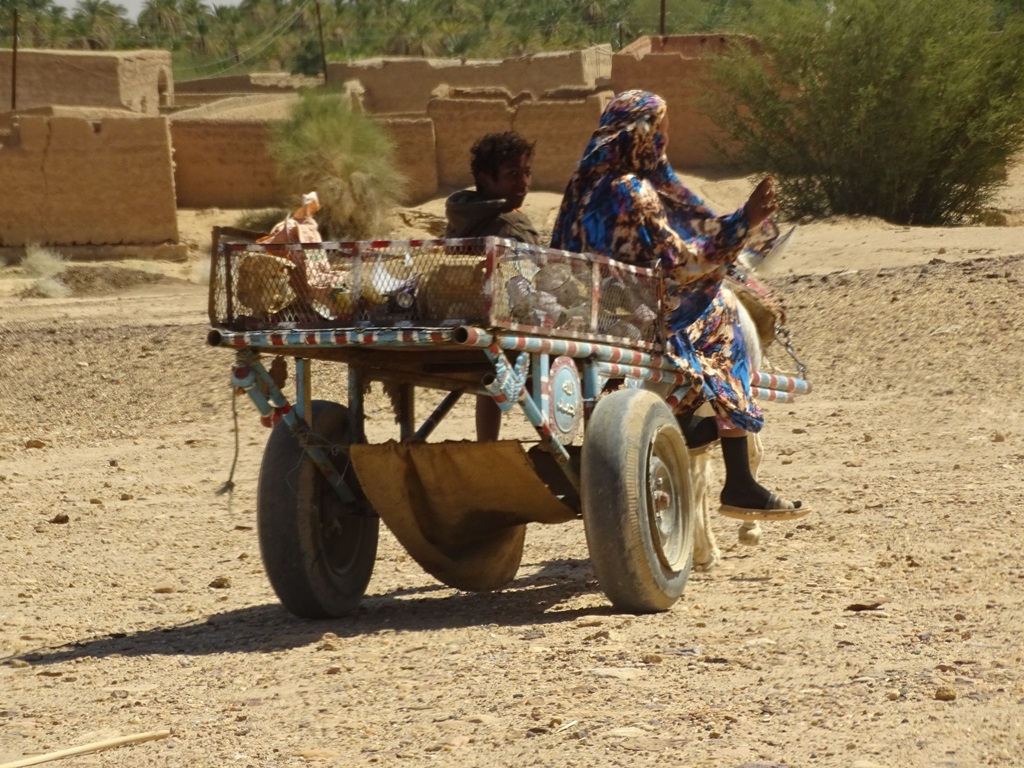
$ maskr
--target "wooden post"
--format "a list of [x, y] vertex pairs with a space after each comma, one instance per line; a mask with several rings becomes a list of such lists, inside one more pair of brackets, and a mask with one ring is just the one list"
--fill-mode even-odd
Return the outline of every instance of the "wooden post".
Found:
[[316, 0], [315, 6], [318, 25], [320, 50], [321, 54], [322, 66], [325, 86], [329, 85], [327, 63], [325, 51], [320, 2]]
[[33, 756], [3, 764], [0, 768], [22, 768], [67, 757], [100, 751], [124, 745], [166, 738], [170, 735], [170, 731], [163, 730], [122, 737], [116, 737], [71, 748]]
[[13, 10], [13, 30], [11, 86], [11, 110], [16, 111], [16, 81], [17, 63], [18, 41], [18, 10], [16, 6]]
[[660, 19], [659, 28], [661, 37], [664, 38], [666, 34], [665, 26], [666, 6], [666, 0], [660, 0]]

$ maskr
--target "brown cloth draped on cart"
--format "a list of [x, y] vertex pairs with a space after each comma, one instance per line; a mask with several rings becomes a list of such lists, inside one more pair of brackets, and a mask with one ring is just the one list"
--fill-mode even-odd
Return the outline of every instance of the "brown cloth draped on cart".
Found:
[[576, 512], [557, 498], [540, 479], [518, 441], [476, 442], [400, 443], [393, 441], [381, 444], [354, 444], [349, 451], [363, 492], [381, 518], [411, 556], [429, 573], [448, 586], [471, 591], [498, 589], [514, 579], [522, 557], [526, 523], [562, 523], [577, 517]]

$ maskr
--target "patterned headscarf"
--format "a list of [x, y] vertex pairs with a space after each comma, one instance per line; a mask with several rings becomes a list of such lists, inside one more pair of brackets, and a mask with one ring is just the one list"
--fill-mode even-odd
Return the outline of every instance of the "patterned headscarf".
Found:
[[661, 129], [667, 110], [665, 100], [654, 94], [639, 89], [619, 93], [609, 102], [576, 170], [568, 184], [553, 232], [552, 246], [569, 250], [595, 252], [616, 257], [612, 250], [613, 207], [611, 188], [616, 179], [631, 175], [649, 182], [662, 200], [673, 224], [687, 234], [697, 234], [695, 222], [714, 218], [714, 213], [705, 206], [702, 200], [687, 189], [673, 171], [664, 154], [666, 139]]
[[593, 177], [594, 173], [654, 171], [664, 153], [665, 139], [659, 130], [667, 112], [666, 103], [658, 96], [644, 91], [634, 90], [620, 93], [609, 102], [585, 152], [579, 167], [581, 176]]

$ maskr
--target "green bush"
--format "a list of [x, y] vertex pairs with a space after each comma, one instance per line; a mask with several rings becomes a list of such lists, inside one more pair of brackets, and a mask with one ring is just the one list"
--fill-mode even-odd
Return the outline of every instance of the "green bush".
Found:
[[271, 149], [279, 171], [289, 188], [303, 192], [317, 191], [322, 209], [316, 217], [325, 239], [369, 239], [385, 235], [389, 217], [402, 193], [405, 181], [395, 164], [394, 145], [381, 129], [363, 114], [353, 111], [347, 98], [341, 94], [321, 91], [306, 91], [293, 109], [289, 119], [275, 126]]
[[1000, 31], [994, 31], [994, 5], [986, 0], [837, 0], [831, 3], [795, 0], [758, 4], [759, 19], [754, 31], [763, 46], [763, 55], [738, 47], [714, 63], [715, 103], [708, 103], [714, 118], [736, 141], [735, 159], [745, 167], [770, 172], [780, 180], [780, 201], [785, 212], [793, 216], [847, 214], [877, 216], [895, 223], [925, 225], [956, 223], [978, 214], [1003, 182], [1006, 163], [1024, 144], [1024, 28], [1018, 15], [1004, 20]]

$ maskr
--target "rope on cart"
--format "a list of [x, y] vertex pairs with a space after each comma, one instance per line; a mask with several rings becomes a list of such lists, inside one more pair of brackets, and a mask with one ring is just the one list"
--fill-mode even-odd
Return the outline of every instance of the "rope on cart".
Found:
[[234, 427], [234, 453], [228, 479], [216, 492], [216, 495], [232, 494], [235, 486], [233, 479], [240, 451], [240, 444], [239, 427], [237, 405], [238, 389], [233, 389], [231, 404]]

